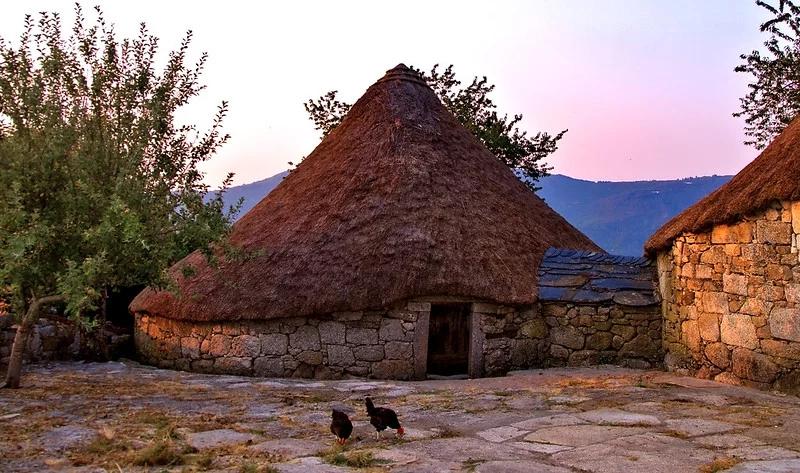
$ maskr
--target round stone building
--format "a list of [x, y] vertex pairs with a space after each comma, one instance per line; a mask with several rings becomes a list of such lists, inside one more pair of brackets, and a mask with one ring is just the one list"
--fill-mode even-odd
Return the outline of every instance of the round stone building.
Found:
[[800, 260], [798, 250], [800, 230], [800, 122], [796, 119], [757, 158], [726, 184], [670, 221], [654, 234], [646, 244], [645, 253], [657, 258], [664, 324], [663, 338], [667, 367], [688, 370], [703, 378], [764, 388], [773, 387], [791, 391], [800, 388]]
[[[330, 378], [349, 375], [404, 379], [423, 378], [428, 374], [484, 376], [544, 364], [551, 350], [550, 325], [567, 325], [585, 291], [559, 291], [549, 308], [563, 319], [546, 321], [537, 297], [539, 269], [546, 251], [552, 247], [579, 249], [581, 259], [603, 254], [593, 242], [546, 205], [447, 111], [421, 77], [400, 64], [367, 90], [343, 120], [285, 180], [234, 225], [228, 241], [238, 251], [212, 268], [197, 251], [171, 268], [178, 290], [172, 292], [146, 289], [129, 306], [135, 317], [135, 341], [142, 359], [159, 366], [200, 371], [258, 375]], [[561, 342], [571, 348], [558, 351], [568, 358], [574, 350], [583, 353], [596, 329], [583, 327]], [[550, 293], [564, 281], [558, 273], [569, 257], [553, 252], [555, 260], [549, 268]], [[646, 303], [631, 295], [618, 299], [639, 307], [654, 303], [651, 289]], [[641, 333], [660, 333], [649, 319], [638, 319]], [[599, 338], [599, 350], [611, 350], [613, 333]], [[612, 329], [611, 309], [594, 316]], [[636, 329], [621, 339], [618, 349], [638, 335]], [[601, 299], [612, 305], [615, 293]]]

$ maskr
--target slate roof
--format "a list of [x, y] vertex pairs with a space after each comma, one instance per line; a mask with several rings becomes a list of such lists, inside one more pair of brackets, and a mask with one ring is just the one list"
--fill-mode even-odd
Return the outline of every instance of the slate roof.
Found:
[[621, 305], [634, 306], [649, 306], [660, 302], [657, 291], [656, 270], [651, 260], [645, 257], [633, 257], [619, 256], [590, 251], [550, 248], [546, 251], [539, 269], [539, 300], [544, 301], [554, 301], [578, 303], [594, 303], [613, 302]]

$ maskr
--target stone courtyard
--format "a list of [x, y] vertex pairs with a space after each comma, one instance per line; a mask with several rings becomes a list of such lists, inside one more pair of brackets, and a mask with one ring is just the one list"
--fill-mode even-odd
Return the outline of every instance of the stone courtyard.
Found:
[[[798, 398], [665, 373], [611, 367], [550, 369], [515, 372], [505, 377], [464, 380], [432, 380], [415, 382], [348, 380], [324, 381], [254, 378], [200, 374], [157, 369], [126, 361], [110, 363], [56, 363], [29, 366], [20, 390], [0, 392], [0, 471], [62, 471], [67, 472], [126, 471], [337, 472], [354, 471], [433, 472], [649, 472], [800, 472], [800, 402]], [[389, 435], [377, 441], [363, 409], [364, 396], [397, 410], [407, 431], [403, 440]], [[328, 428], [332, 406], [349, 412], [356, 427], [346, 447], [336, 447]]]

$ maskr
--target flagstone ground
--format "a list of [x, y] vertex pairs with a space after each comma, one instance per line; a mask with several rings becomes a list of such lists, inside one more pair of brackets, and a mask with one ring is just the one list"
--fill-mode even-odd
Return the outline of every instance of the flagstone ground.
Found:
[[[608, 367], [534, 370], [499, 378], [411, 382], [354, 380], [318, 381], [217, 376], [157, 369], [126, 361], [111, 363], [61, 363], [30, 366], [23, 379], [24, 389], [0, 392], [0, 471], [125, 471], [337, 472], [352, 471], [434, 472], [645, 472], [800, 472], [800, 398], [657, 372]], [[376, 440], [364, 412], [363, 399], [367, 395], [397, 410], [407, 430], [406, 438]], [[349, 412], [355, 423], [355, 433], [345, 448], [337, 448], [328, 429], [332, 406]]]

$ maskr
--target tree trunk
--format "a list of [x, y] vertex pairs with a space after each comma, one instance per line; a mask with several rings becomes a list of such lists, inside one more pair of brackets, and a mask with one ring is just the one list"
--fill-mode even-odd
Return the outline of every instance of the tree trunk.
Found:
[[63, 301], [63, 296], [48, 296], [36, 300], [33, 302], [19, 324], [12, 347], [8, 368], [5, 384], [0, 387], [5, 388], [18, 388], [20, 383], [20, 378], [23, 358], [29, 336], [34, 324], [38, 321], [42, 306]]

